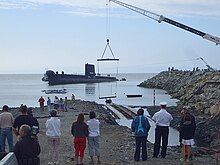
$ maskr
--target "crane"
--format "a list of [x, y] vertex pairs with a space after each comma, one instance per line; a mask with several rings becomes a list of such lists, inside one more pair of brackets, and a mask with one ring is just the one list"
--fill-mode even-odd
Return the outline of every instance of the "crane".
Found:
[[214, 69], [209, 65], [208, 64], [202, 57], [198, 57], [200, 58], [197, 58], [197, 60], [201, 60], [205, 63], [208, 70], [211, 71], [215, 71], [215, 69]]
[[172, 25], [180, 28], [195, 34], [202, 37], [202, 38], [210, 41], [215, 43], [216, 45], [220, 44], [220, 38], [206, 33], [195, 29], [191, 27], [185, 25], [181, 23], [175, 21], [163, 16], [164, 15], [159, 15], [150, 11], [145, 10], [138, 7], [136, 7], [132, 5], [127, 4], [123, 2], [121, 2], [117, 0], [109, 0], [109, 2], [111, 1], [117, 4], [127, 8], [145, 16], [157, 21], [160, 23], [163, 22], [165, 22]]

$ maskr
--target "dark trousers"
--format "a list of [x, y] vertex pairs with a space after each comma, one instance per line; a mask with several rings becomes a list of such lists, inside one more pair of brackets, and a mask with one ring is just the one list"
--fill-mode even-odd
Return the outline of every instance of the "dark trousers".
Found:
[[146, 145], [147, 141], [147, 136], [136, 136], [135, 138], [136, 144], [136, 148], [134, 157], [135, 161], [140, 161], [140, 148], [142, 148], [142, 159], [143, 161], [147, 160], [147, 143]]
[[154, 151], [153, 156], [156, 157], [158, 156], [160, 148], [161, 140], [162, 137], [162, 144], [161, 157], [164, 158], [166, 157], [167, 146], [168, 142], [169, 128], [168, 126], [157, 126], [155, 130], [155, 136]]

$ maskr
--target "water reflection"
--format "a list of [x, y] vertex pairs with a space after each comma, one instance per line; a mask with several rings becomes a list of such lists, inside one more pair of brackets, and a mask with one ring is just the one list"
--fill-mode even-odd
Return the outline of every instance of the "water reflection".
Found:
[[95, 95], [95, 84], [85, 84], [85, 91], [86, 95]]

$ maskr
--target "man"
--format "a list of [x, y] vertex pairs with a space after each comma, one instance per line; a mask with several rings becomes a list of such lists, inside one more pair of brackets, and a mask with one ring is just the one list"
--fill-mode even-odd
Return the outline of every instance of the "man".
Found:
[[38, 132], [39, 134], [39, 123], [36, 117], [33, 116], [33, 113], [32, 108], [28, 108], [27, 111], [28, 116], [32, 119], [34, 124], [33, 123], [32, 130], [32, 137], [38, 138], [37, 137]]
[[51, 101], [50, 97], [48, 97], [47, 104], [47, 109], [50, 114], [51, 108]]
[[166, 157], [167, 145], [168, 143], [169, 127], [171, 120], [173, 120], [171, 114], [166, 111], [166, 107], [167, 103], [165, 102], [160, 102], [161, 110], [155, 113], [152, 118], [156, 123], [155, 136], [154, 150], [153, 154], [153, 158], [157, 158], [160, 149], [161, 139], [162, 137], [162, 144], [161, 157], [164, 158]]
[[3, 109], [3, 113], [0, 114], [0, 125], [1, 131], [0, 135], [1, 139], [0, 137], [1, 151], [4, 152], [5, 152], [5, 141], [7, 137], [7, 140], [9, 148], [9, 152], [12, 152], [13, 150], [13, 136], [12, 129], [14, 118], [13, 120], [13, 115], [9, 112], [8, 111], [9, 109], [7, 105], [4, 105], [2, 111]]
[[38, 101], [40, 104], [40, 110], [43, 111], [44, 111], [44, 103], [45, 101], [43, 97], [41, 96], [39, 100]]
[[25, 124], [30, 126], [32, 128], [34, 124], [34, 122], [31, 117], [28, 116], [27, 111], [27, 107], [28, 106], [24, 105], [20, 107], [20, 110], [22, 114], [19, 116], [15, 118], [13, 126], [13, 131], [16, 136], [19, 136], [19, 130], [21, 126], [21, 125]]
[[19, 130], [19, 134], [21, 138], [21, 140], [20, 140], [15, 144], [14, 151], [15, 154], [18, 162], [18, 165], [39, 165], [40, 163], [38, 156], [40, 154], [41, 150], [40, 146], [37, 140], [33, 138], [31, 138], [31, 127], [25, 124], [21, 126]]

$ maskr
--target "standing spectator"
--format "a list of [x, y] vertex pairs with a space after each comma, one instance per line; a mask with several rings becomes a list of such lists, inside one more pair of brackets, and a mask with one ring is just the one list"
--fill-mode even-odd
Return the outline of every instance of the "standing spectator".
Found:
[[4, 105], [2, 110], [4, 111], [0, 114], [0, 129], [1, 127], [0, 131], [1, 149], [2, 152], [5, 152], [5, 143], [7, 137], [7, 140], [9, 148], [9, 152], [12, 152], [13, 150], [13, 135], [12, 131], [13, 121], [14, 121], [13, 116], [9, 111], [9, 109], [7, 105]]
[[55, 97], [54, 102], [54, 109], [57, 110], [58, 110], [59, 106], [59, 99], [56, 95]]
[[68, 110], [68, 100], [66, 96], [64, 100], [64, 104], [65, 112], [69, 111]]
[[47, 104], [47, 109], [50, 114], [51, 108], [51, 101], [50, 97], [48, 97]]
[[152, 118], [156, 123], [155, 136], [154, 150], [153, 154], [153, 158], [157, 158], [160, 149], [161, 139], [162, 137], [162, 144], [161, 157], [164, 158], [166, 157], [167, 146], [168, 144], [169, 126], [172, 119], [173, 121], [173, 118], [171, 114], [166, 111], [166, 107], [167, 103], [166, 102], [162, 102], [160, 103], [161, 109], [160, 111], [155, 113]]
[[29, 115], [28, 117], [27, 111], [27, 107], [28, 106], [24, 105], [20, 107], [20, 110], [22, 114], [19, 116], [15, 118], [13, 125], [13, 130], [15, 135], [19, 137], [19, 130], [21, 126], [21, 125], [25, 124], [30, 126], [32, 129], [32, 127], [34, 124], [34, 123], [31, 117]]
[[195, 131], [196, 127], [195, 120], [194, 116], [190, 115], [187, 111], [182, 118], [180, 125], [180, 134], [182, 145], [182, 160], [187, 161], [191, 160], [192, 158], [192, 150], [191, 146], [195, 144], [194, 139]]
[[[183, 106], [183, 110], [181, 112], [183, 115], [181, 119], [180, 125], [180, 129], [183, 124], [185, 119], [185, 116], [186, 114], [190, 116], [191, 118], [192, 123], [194, 126], [195, 127], [196, 127], [195, 118], [194, 116], [190, 114], [191, 107], [189, 106]], [[182, 136], [180, 131], [179, 137], [179, 141], [182, 146]], [[194, 135], [193, 136], [194, 138]]]
[[47, 163], [50, 164], [57, 164], [59, 163], [58, 160], [60, 142], [60, 138], [61, 134], [60, 127], [61, 126], [60, 119], [59, 120], [57, 116], [56, 118], [57, 112], [56, 110], [53, 110], [49, 113], [51, 114], [51, 118], [46, 121], [46, 127], [47, 129], [46, 134], [48, 138], [49, 152], [49, 160], [51, 161]]
[[31, 138], [31, 127], [25, 124], [20, 126], [19, 132], [21, 139], [15, 144], [14, 151], [15, 154], [18, 162], [18, 165], [39, 165], [40, 163], [40, 161], [38, 155], [40, 154], [41, 150], [40, 146], [37, 140], [33, 138]]
[[41, 96], [39, 100], [38, 101], [40, 104], [40, 109], [43, 113], [44, 109], [44, 103], [45, 101], [43, 97]]
[[140, 161], [140, 148], [142, 148], [142, 161], [146, 161], [147, 159], [147, 145], [146, 147], [148, 133], [151, 126], [150, 125], [148, 120], [144, 115], [143, 117], [144, 111], [143, 109], [139, 109], [137, 113], [137, 115], [133, 120], [131, 126], [132, 130], [135, 134], [136, 148], [134, 157], [135, 161]]
[[[80, 113], [77, 118], [77, 121], [73, 123], [71, 128], [71, 132], [74, 137], [74, 141], [75, 155], [75, 160], [77, 164], [81, 165], [83, 165], [84, 152], [86, 147], [86, 137], [88, 137], [89, 131], [88, 132], [88, 127], [84, 121], [84, 115], [81, 113]], [[80, 156], [80, 161], [78, 159]], [[80, 164], [78, 163], [80, 162]]]
[[100, 129], [99, 127], [100, 123], [98, 119], [96, 119], [96, 115], [94, 111], [90, 111], [89, 116], [90, 119], [87, 121], [88, 129], [89, 129], [88, 144], [90, 159], [90, 164], [93, 165], [94, 163], [93, 157], [96, 156], [97, 156], [97, 164], [101, 164], [100, 158], [99, 143]]
[[64, 111], [64, 102], [62, 98], [60, 98], [60, 108], [63, 113]]

